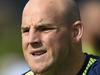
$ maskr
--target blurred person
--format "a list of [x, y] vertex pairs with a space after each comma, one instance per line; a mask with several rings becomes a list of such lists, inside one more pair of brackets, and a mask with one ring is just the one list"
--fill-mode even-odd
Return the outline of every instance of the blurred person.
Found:
[[24, 56], [30, 68], [30, 70], [24, 74], [22, 75], [100, 75], [100, 68], [99, 57], [97, 57], [90, 55], [85, 54], [82, 52], [81, 39], [83, 31], [83, 27], [81, 23], [78, 9], [76, 4], [74, 0], [29, 0], [25, 7], [23, 12], [21, 29], [22, 33], [22, 44]]
[[83, 38], [82, 37], [83, 45], [83, 51], [88, 53], [91, 54], [100, 56], [100, 0], [80, 0], [79, 7], [80, 5], [80, 11], [82, 22], [84, 27]]

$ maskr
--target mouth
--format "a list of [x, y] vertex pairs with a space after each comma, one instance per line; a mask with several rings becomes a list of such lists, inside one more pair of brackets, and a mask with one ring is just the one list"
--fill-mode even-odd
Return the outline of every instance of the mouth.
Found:
[[34, 56], [39, 56], [44, 54], [48, 51], [46, 50], [37, 50], [39, 51], [35, 51], [31, 54]]

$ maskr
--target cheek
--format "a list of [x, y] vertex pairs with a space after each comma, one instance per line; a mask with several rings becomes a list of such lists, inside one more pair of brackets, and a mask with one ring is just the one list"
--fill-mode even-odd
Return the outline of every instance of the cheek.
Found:
[[55, 45], [62, 48], [66, 45], [66, 47], [70, 36], [69, 35], [68, 31], [64, 30], [60, 31], [57, 33], [53, 35], [55, 36], [51, 36], [52, 38], [52, 42], [56, 44]]
[[46, 45], [51, 51], [53, 55], [57, 55], [58, 54], [61, 52], [65, 53], [64, 52], [64, 50], [69, 47], [68, 46], [69, 41], [67, 40], [69, 40], [68, 37], [69, 37], [66, 31], [61, 31], [63, 32], [57, 32], [53, 33], [43, 36], [44, 37], [44, 41]]
[[59, 53], [62, 55], [67, 52], [64, 51], [67, 51], [69, 47], [69, 35], [68, 37], [67, 33], [60, 33], [62, 34], [55, 36], [58, 38], [55, 38], [55, 42], [57, 42], [55, 44], [58, 49]]
[[43, 40], [52, 46], [59, 45], [60, 46], [66, 43], [68, 43], [68, 41], [70, 36], [67, 29], [62, 29], [57, 31], [56, 31], [46, 35], [43, 35]]
[[22, 45], [23, 49], [27, 49], [28, 43], [28, 36], [24, 36], [23, 34], [22, 39]]
[[53, 33], [49, 33], [45, 35], [44, 33], [42, 36], [42, 42], [44, 42], [46, 46], [49, 46], [50, 48], [54, 46], [55, 46], [55, 45], [58, 41], [56, 40], [58, 40], [57, 36], [55, 32], [51, 32]]

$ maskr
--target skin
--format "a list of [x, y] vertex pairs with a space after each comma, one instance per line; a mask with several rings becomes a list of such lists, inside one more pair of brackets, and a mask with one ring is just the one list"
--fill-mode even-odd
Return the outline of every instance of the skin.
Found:
[[84, 4], [80, 10], [81, 10], [80, 13], [81, 11], [82, 22], [84, 26], [83, 39], [82, 37], [83, 43], [83, 51], [88, 53], [91, 54], [97, 55], [100, 56], [100, 42], [99, 44], [100, 40], [100, 2], [96, 1], [91, 2], [93, 1], [89, 2], [88, 2]]
[[[69, 0], [65, 1], [66, 0], [29, 0], [29, 1], [26, 5], [23, 12], [22, 23], [21, 27], [22, 31], [22, 40], [23, 52], [26, 60], [32, 71], [37, 75], [67, 75], [67, 74], [71, 75], [75, 75], [80, 69], [81, 68], [84, 61], [84, 55], [81, 50], [81, 40], [83, 29], [83, 27], [78, 19], [75, 18], [74, 22], [73, 21], [69, 21], [74, 23], [70, 23], [69, 24], [68, 16], [70, 11], [69, 12], [70, 6], [68, 5], [73, 5], [73, 2]], [[38, 56], [35, 56], [31, 53], [39, 50], [46, 50], [46, 53], [42, 55]], [[67, 4], [67, 5], [65, 4], [66, 2]], [[75, 68], [72, 67], [74, 66]], [[65, 17], [66, 15], [67, 17]]]

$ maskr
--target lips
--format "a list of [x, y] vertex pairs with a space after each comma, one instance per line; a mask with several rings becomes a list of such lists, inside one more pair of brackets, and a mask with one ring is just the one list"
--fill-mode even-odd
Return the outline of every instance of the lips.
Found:
[[35, 56], [39, 56], [44, 54], [48, 51], [46, 50], [40, 50], [32, 52], [32, 55]]

